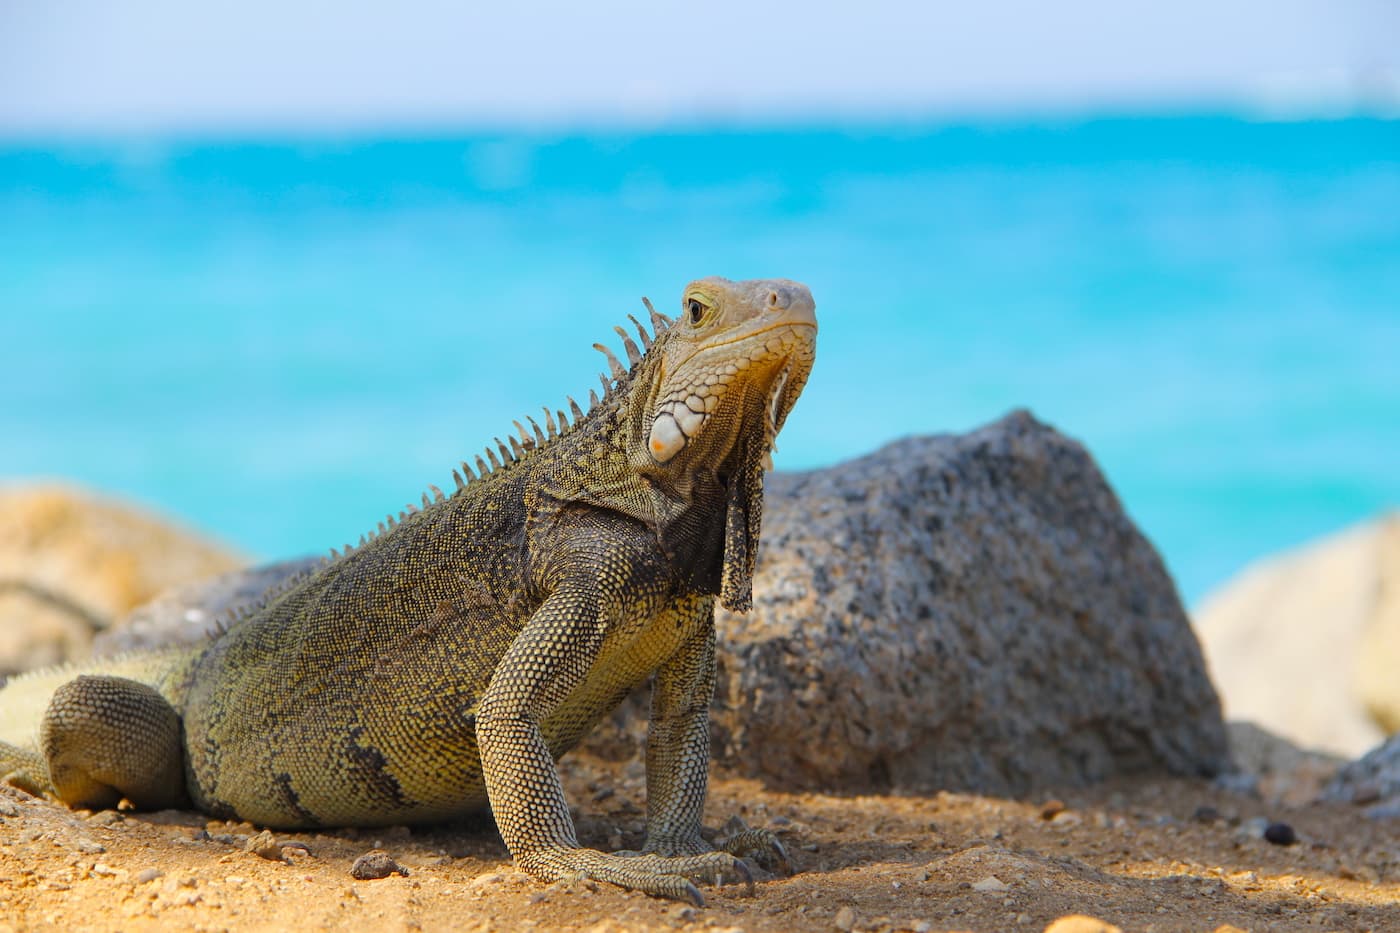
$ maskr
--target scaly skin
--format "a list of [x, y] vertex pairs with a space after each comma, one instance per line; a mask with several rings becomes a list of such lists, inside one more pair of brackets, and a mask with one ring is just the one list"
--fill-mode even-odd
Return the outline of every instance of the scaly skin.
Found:
[[[123, 796], [141, 807], [192, 804], [211, 814], [285, 828], [433, 822], [489, 807], [518, 866], [544, 881], [583, 875], [655, 894], [701, 901], [692, 880], [748, 875], [734, 853], [715, 850], [699, 836], [708, 765], [708, 708], [714, 687], [714, 600], [739, 611], [749, 608], [762, 505], [762, 477], [773, 441], [808, 377], [815, 349], [815, 308], [806, 287], [784, 280], [735, 283], [712, 277], [687, 286], [676, 322], [652, 312], [655, 340], [638, 324], [644, 355], [622, 331], [630, 369], [614, 360], [604, 396], [570, 424], [562, 412], [493, 452], [450, 497], [436, 496], [281, 591], [199, 647], [20, 678], [0, 693], [0, 706], [44, 707], [37, 744], [22, 730], [0, 730], [0, 774], [76, 806], [111, 807]], [[647, 839], [642, 853], [608, 853], [580, 848], [554, 764], [625, 697], [655, 673], [647, 757]], [[783, 854], [771, 835], [748, 832], [730, 848]]]

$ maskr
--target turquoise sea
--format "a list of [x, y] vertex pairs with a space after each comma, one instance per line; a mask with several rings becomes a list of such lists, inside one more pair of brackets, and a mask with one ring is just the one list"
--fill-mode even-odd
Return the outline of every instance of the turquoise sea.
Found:
[[477, 133], [416, 138], [134, 139], [0, 144], [0, 478], [59, 476], [146, 502], [264, 558], [339, 546], [411, 500], [518, 417], [588, 391], [603, 360], [591, 348], [648, 295], [669, 311], [691, 277], [797, 277], [813, 287], [822, 328], [815, 374], [781, 441], [780, 469], [825, 465], [910, 433], [963, 431], [1022, 405], [1088, 444], [1139, 524], [1160, 548], [1190, 601], [1252, 560], [1400, 504], [1400, 121], [1259, 122], [1221, 115], [741, 129]]

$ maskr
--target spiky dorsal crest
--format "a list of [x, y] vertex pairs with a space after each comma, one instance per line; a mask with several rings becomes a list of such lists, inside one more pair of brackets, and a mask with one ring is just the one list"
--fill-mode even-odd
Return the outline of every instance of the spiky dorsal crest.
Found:
[[[624, 367], [610, 349], [605, 345], [601, 343], [593, 343], [593, 348], [604, 354], [608, 362], [611, 374], [614, 379], [620, 380], [626, 377], [628, 369]], [[607, 379], [603, 376], [605, 388], [607, 384]]]
[[644, 350], [649, 350], [652, 344], [652, 338], [644, 326], [638, 321], [634, 315], [628, 314], [627, 316], [636, 329], [643, 346]]
[[[337, 554], [336, 549], [331, 548], [331, 557], [313, 562], [291, 574], [267, 589], [250, 601], [228, 608], [214, 616], [205, 632], [211, 639], [227, 632], [234, 626], [274, 603], [308, 580], [330, 563], [344, 555]], [[345, 545], [345, 555], [351, 551], [350, 545]]]
[[[641, 348], [621, 325], [613, 328], [621, 338], [629, 364], [626, 368], [609, 348], [600, 343], [592, 345], [606, 356], [611, 376], [600, 374], [601, 397], [595, 389], [589, 391], [589, 407], [585, 411], [572, 396], [566, 396], [569, 412], [542, 408], [545, 424], [544, 430], [531, 416], [525, 417], [533, 430], [527, 430], [520, 420], [512, 421], [518, 433], [508, 435], [509, 445], [499, 437], [494, 438], [495, 449], [488, 444], [484, 450], [485, 459], [479, 454], [474, 456], [475, 469], [464, 460], [452, 472], [455, 491], [447, 496], [435, 485], [429, 485], [432, 496], [425, 492], [422, 497], [422, 508], [409, 503], [396, 517], [391, 513], [354, 546], [347, 544], [342, 551], [332, 548], [327, 562], [340, 560], [388, 533], [420, 512], [461, 493], [473, 484], [510, 468], [524, 459], [532, 452], [573, 431], [604, 403], [611, 401], [618, 389], [627, 383], [639, 364], [658, 338], [673, 326], [674, 320], [656, 311], [649, 299], [643, 296], [642, 301], [649, 313], [653, 334], [632, 314], [627, 315], [641, 342]], [[278, 597], [321, 567], [316, 567], [278, 587]], [[260, 602], [253, 610], [266, 604]]]

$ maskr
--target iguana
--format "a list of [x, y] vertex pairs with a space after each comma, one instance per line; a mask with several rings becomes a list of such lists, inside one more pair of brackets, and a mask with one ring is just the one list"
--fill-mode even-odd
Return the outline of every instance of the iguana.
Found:
[[[708, 766], [708, 709], [715, 683], [714, 599], [737, 612], [749, 609], [762, 506], [762, 482], [776, 435], [808, 378], [815, 351], [815, 305], [807, 287], [787, 280], [732, 281], [709, 277], [687, 285], [676, 320], [649, 309], [654, 334], [629, 314], [645, 352], [618, 326], [629, 367], [598, 343], [612, 370], [586, 413], [575, 403], [524, 428], [457, 471], [451, 496], [436, 489], [401, 515], [216, 630], [204, 644], [19, 676], [0, 692], [0, 775], [78, 808], [194, 806], [214, 816], [285, 828], [434, 822], [489, 808], [518, 867], [544, 881], [585, 876], [658, 895], [703, 902], [692, 880], [749, 875], [737, 855], [782, 850], [772, 834], [749, 830], [716, 850], [699, 835]], [[654, 675], [647, 753], [647, 825], [641, 853], [608, 853], [580, 847], [555, 764], [632, 691]]]

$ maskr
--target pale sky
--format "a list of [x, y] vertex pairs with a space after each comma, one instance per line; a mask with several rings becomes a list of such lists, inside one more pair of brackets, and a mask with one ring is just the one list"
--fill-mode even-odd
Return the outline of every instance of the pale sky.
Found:
[[288, 2], [260, 0], [223, 4], [170, 0], [0, 0], [0, 135], [267, 129], [366, 129], [609, 123], [652, 124], [692, 120], [732, 121], [1204, 106], [1335, 111], [1357, 103], [1394, 113], [1400, 100], [1400, 3], [1389, 0], [1061, 0], [985, 0], [981, 2], [805, 2], [620, 0], [560, 3], [444, 2]]

